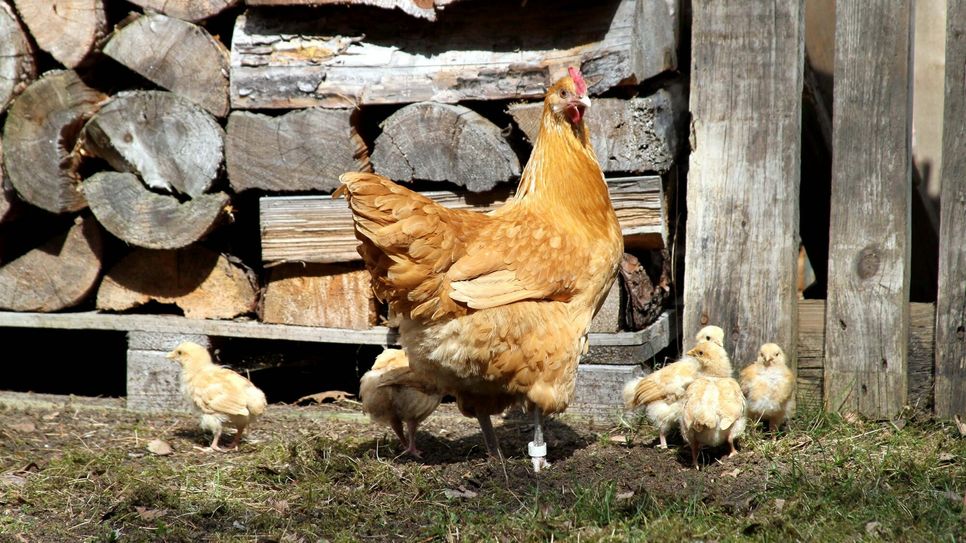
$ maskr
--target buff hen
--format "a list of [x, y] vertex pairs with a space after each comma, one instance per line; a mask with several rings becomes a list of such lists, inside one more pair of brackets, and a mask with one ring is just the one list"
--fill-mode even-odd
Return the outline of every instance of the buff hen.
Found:
[[770, 431], [775, 432], [790, 415], [794, 388], [794, 376], [787, 365], [784, 351], [777, 344], [767, 343], [761, 346], [755, 363], [749, 365], [740, 372], [740, 384], [747, 401], [748, 415], [753, 421], [767, 420]]
[[727, 354], [722, 347], [712, 342], [702, 341], [686, 354], [697, 360], [700, 366], [698, 375], [694, 382], [688, 387], [681, 416], [680, 427], [682, 435], [691, 448], [693, 466], [698, 469], [698, 453], [701, 446], [715, 447], [727, 441], [730, 448], [729, 457], [737, 453], [734, 442], [744, 431], [746, 424], [746, 404], [739, 384], [732, 376], [732, 367]]

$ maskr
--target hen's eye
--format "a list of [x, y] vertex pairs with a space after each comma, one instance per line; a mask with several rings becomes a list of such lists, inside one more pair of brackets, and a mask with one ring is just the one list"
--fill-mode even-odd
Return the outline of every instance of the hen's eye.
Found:
[[565, 89], [561, 89], [559, 93], [559, 95], [560, 97], [565, 99], [568, 98], [570, 93]]

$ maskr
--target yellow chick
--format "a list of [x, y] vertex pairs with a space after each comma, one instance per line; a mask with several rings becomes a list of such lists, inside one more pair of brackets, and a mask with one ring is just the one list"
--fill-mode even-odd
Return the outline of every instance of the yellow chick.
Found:
[[[416, 428], [435, 410], [441, 401], [441, 395], [434, 393], [420, 383], [409, 367], [409, 359], [401, 349], [385, 349], [376, 359], [372, 368], [363, 375], [360, 382], [360, 398], [362, 402], [363, 411], [369, 414], [372, 421], [389, 424], [399, 438], [406, 452], [418, 458], [422, 456], [415, 443]], [[403, 424], [407, 425], [404, 433]]]
[[[632, 380], [626, 383], [623, 390], [624, 407], [631, 409], [647, 406], [645, 412], [648, 419], [658, 428], [660, 441], [658, 448], [667, 449], [667, 434], [679, 424], [686, 390], [698, 375], [699, 363], [693, 358], [686, 355], [680, 359], [646, 376]], [[706, 326], [700, 330], [696, 336], [696, 341], [711, 341], [723, 347], [723, 330], [716, 326]]]
[[210, 447], [202, 450], [226, 451], [218, 446], [224, 423], [229, 422], [237, 430], [228, 449], [238, 448], [244, 430], [259, 416], [263, 414], [267, 407], [265, 394], [244, 377], [229, 369], [215, 365], [206, 349], [200, 345], [190, 342], [183, 342], [174, 350], [166, 354], [166, 358], [173, 360], [181, 365], [181, 375], [182, 391], [193, 403], [201, 413], [201, 428], [214, 433]]
[[747, 400], [748, 415], [753, 421], [767, 420], [771, 431], [775, 433], [790, 414], [794, 387], [794, 377], [786, 362], [786, 357], [779, 344], [767, 343], [760, 347], [756, 362], [743, 369], [740, 373], [741, 388]]
[[700, 368], [698, 376], [687, 390], [681, 418], [680, 427], [682, 435], [691, 447], [693, 467], [698, 468], [698, 452], [702, 445], [714, 447], [726, 441], [730, 447], [729, 457], [737, 453], [733, 442], [744, 432], [746, 424], [746, 411], [745, 400], [738, 382], [732, 378], [732, 367], [727, 354], [722, 347], [712, 342], [703, 341], [686, 353], [698, 361]]

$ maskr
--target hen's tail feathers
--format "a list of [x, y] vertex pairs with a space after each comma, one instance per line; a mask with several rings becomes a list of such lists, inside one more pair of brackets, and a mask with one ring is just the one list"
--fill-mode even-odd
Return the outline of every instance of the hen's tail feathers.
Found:
[[645, 406], [651, 403], [665, 398], [666, 394], [665, 390], [652, 380], [642, 376], [627, 383], [623, 390], [623, 396], [625, 408], [630, 409]]

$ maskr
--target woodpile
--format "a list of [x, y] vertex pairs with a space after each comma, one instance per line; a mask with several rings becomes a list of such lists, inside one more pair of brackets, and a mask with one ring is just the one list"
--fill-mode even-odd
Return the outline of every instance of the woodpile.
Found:
[[[385, 309], [374, 300], [359, 258], [346, 201], [330, 197], [344, 171], [375, 171], [400, 181], [451, 207], [488, 211], [511, 199], [534, 138], [544, 89], [572, 65], [580, 67], [595, 98], [587, 117], [629, 248], [624, 281], [635, 289], [615, 288], [594, 332], [615, 332], [648, 326], [666, 306], [668, 273], [660, 256], [668, 243], [665, 177], [686, 147], [685, 88], [674, 77], [677, 61], [677, 2], [665, 0], [550, 1], [406, 0], [249, 0], [136, 0], [130, 5], [107, 0], [0, 0], [0, 120], [3, 124], [0, 215], [0, 309], [49, 313], [73, 308], [104, 312], [169, 312], [196, 319], [244, 319], [272, 323], [362, 330], [385, 324]], [[15, 231], [17, 243], [4, 242]]]

